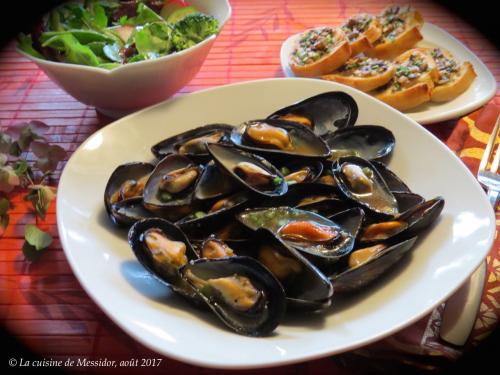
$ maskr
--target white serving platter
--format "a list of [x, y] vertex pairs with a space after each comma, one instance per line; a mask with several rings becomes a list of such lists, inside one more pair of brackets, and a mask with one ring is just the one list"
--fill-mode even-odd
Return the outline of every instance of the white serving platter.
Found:
[[[66, 165], [60, 181], [57, 202], [57, 224], [63, 248], [74, 273], [86, 291], [110, 318], [133, 337], [153, 350], [181, 361], [208, 367], [240, 369], [282, 365], [344, 352], [386, 337], [421, 318], [454, 292], [484, 259], [493, 241], [495, 218], [484, 193], [473, 176], [458, 158], [428, 131], [406, 116], [365, 94], [345, 86], [320, 80], [283, 78], [248, 82], [210, 89], [178, 97], [123, 118], [101, 129], [89, 137], [74, 153]], [[103, 194], [108, 178], [117, 166], [126, 162], [151, 160], [150, 147], [161, 139], [203, 124], [219, 122], [237, 124], [249, 119], [262, 118], [280, 108], [313, 95], [333, 90], [345, 91], [354, 97], [359, 107], [358, 124], [377, 124], [385, 126], [393, 132], [397, 143], [389, 166], [415, 191], [427, 198], [442, 196], [447, 200], [443, 212], [434, 229], [421, 238], [413, 252], [400, 263], [392, 273], [358, 295], [348, 298], [334, 298], [332, 308], [322, 313], [288, 316], [270, 337], [252, 338], [239, 335], [228, 330], [208, 312], [199, 311], [175, 296], [146, 272], [136, 260], [126, 241], [126, 231], [115, 228], [110, 222], [104, 209]]]

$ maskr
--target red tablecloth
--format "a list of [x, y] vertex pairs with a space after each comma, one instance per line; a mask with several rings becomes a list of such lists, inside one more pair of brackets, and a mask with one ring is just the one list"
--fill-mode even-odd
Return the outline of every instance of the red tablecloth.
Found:
[[[34, 222], [35, 218], [28, 204], [18, 195], [11, 211], [11, 223], [0, 240], [0, 319], [3, 326], [42, 358], [64, 359], [73, 358], [156, 358], [160, 356], [150, 351], [132, 339], [110, 321], [82, 289], [69, 267], [57, 237], [55, 204], [51, 208], [41, 227], [51, 232], [56, 239], [44, 256], [36, 263], [26, 262], [21, 251], [25, 224]], [[388, 1], [298, 0], [232, 0], [233, 14], [196, 78], [180, 92], [186, 93], [213, 86], [254, 79], [282, 76], [279, 59], [279, 49], [282, 42], [291, 34], [319, 24], [340, 24], [347, 16], [360, 12], [378, 13], [387, 5]], [[48, 141], [59, 144], [71, 153], [86, 137], [111, 121], [96, 113], [94, 109], [76, 101], [61, 90], [31, 62], [19, 55], [10, 46], [0, 53], [0, 126], [8, 126], [24, 120], [39, 119], [50, 125]], [[395, 361], [393, 354], [398, 353], [398, 359], [414, 363], [426, 363], [426, 356], [439, 354], [448, 349], [437, 345], [433, 353], [433, 338], [440, 319], [426, 319], [379, 344], [358, 351], [331, 358], [257, 372], [263, 373], [359, 373], [373, 368], [357, 359], [361, 355], [380, 355]], [[475, 30], [458, 18], [436, 5], [427, 1], [414, 1], [413, 5], [421, 11], [426, 21], [439, 25], [459, 39], [480, 57], [499, 81], [500, 77], [500, 52]], [[487, 139], [487, 129], [478, 129], [472, 121], [476, 115], [471, 115], [472, 120], [466, 118], [457, 127], [457, 120], [428, 126], [430, 130], [443, 141], [453, 135], [449, 144], [467, 161], [480, 158], [481, 150]], [[487, 287], [473, 339], [477, 341], [497, 323], [500, 303], [500, 258], [496, 252], [489, 260], [489, 281], [491, 288]], [[164, 358], [161, 368], [148, 368], [146, 372], [180, 373], [195, 374], [220, 372], [187, 365]], [[415, 332], [428, 332], [418, 338], [427, 349], [414, 353]], [[90, 368], [72, 367], [64, 370], [90, 372]], [[108, 368], [96, 368], [94, 372], [113, 371]], [[450, 349], [447, 354], [452, 357], [459, 353]], [[55, 183], [63, 166], [60, 164]], [[500, 95], [495, 99], [500, 105]], [[439, 317], [439, 308], [434, 314]]]

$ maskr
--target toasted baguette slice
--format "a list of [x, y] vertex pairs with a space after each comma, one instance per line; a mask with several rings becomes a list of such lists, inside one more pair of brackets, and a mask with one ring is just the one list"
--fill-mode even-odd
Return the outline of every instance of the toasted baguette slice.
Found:
[[456, 76], [449, 82], [444, 84], [436, 85], [431, 93], [431, 100], [434, 102], [445, 102], [453, 99], [458, 96], [462, 93], [467, 90], [477, 76], [474, 69], [472, 64], [466, 60], [460, 67], [460, 69]]
[[381, 37], [382, 33], [382, 29], [378, 19], [371, 15], [363, 13], [352, 17], [341, 27], [346, 35], [351, 46], [352, 56], [354, 56], [367, 50], [373, 48], [373, 43]]
[[451, 53], [449, 51], [438, 48], [427, 48], [426, 51], [436, 64], [439, 73], [437, 78], [435, 81], [435, 86], [431, 93], [431, 100], [434, 102], [445, 102], [453, 99], [465, 91], [472, 83], [476, 76], [473, 66], [470, 62], [465, 62], [462, 64], [458, 64]]
[[395, 66], [390, 62], [378, 59], [370, 58], [363, 56], [357, 56], [359, 57], [352, 58], [342, 67], [335, 73], [321, 76], [322, 79], [334, 81], [351, 86], [361, 91], [368, 92], [387, 84], [395, 74]]
[[[395, 64], [400, 65], [396, 69], [396, 76], [401, 76], [406, 75], [402, 67], [412, 68], [412, 66], [420, 67], [421, 71], [414, 74], [418, 74], [417, 81], [427, 81], [429, 77], [433, 83], [439, 79], [439, 73], [435, 61], [428, 53], [426, 49], [422, 48], [415, 48], [406, 51], [393, 60]], [[410, 81], [415, 77], [408, 76]]]
[[415, 107], [431, 100], [432, 81], [425, 82], [419, 82], [412, 86], [402, 89], [398, 91], [394, 91], [390, 85], [386, 90], [375, 95], [375, 97], [384, 102], [401, 111], [404, 111]]
[[322, 27], [308, 30], [301, 34], [300, 38], [290, 57], [289, 64], [291, 69], [296, 76], [313, 77], [322, 75], [334, 71], [345, 63], [351, 55], [351, 47], [343, 31], [339, 28]]
[[391, 59], [397, 56], [403, 52], [411, 48], [419, 41], [423, 39], [420, 30], [424, 22], [423, 18], [419, 12], [409, 7], [390, 6], [385, 9], [379, 17], [379, 21], [382, 28], [382, 35], [375, 44], [374, 47], [366, 52], [367, 55], [384, 59]]
[[395, 59], [396, 67], [396, 71], [392, 80], [389, 84], [376, 94], [377, 98], [389, 104], [395, 108], [402, 111], [410, 109], [430, 100], [431, 96], [431, 92], [434, 87], [434, 82], [438, 76], [438, 72], [434, 61], [425, 50], [416, 48], [416, 49], [409, 50], [399, 56]]

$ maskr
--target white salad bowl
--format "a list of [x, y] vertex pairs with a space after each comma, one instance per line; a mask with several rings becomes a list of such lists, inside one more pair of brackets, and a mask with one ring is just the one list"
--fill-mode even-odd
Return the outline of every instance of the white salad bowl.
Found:
[[[18, 52], [35, 62], [47, 75], [53, 81], [69, 94], [85, 104], [96, 107], [98, 111], [112, 117], [118, 117], [169, 98], [194, 78], [200, 69], [218, 35], [212, 35], [207, 39], [188, 49], [155, 59], [128, 64], [109, 70], [89, 66], [49, 61], [31, 56], [18, 49]], [[192, 0], [188, 2], [202, 12], [213, 16], [218, 20], [221, 30], [231, 15], [231, 7], [228, 0]]]

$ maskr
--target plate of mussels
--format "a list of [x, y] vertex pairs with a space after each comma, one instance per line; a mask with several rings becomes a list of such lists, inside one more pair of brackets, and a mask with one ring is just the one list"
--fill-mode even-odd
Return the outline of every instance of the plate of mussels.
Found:
[[251, 368], [281, 365], [339, 353], [376, 341], [418, 320], [455, 291], [484, 259], [493, 241], [495, 220], [483, 191], [461, 161], [438, 140], [411, 119], [363, 93], [332, 82], [287, 78], [254, 81], [210, 89], [178, 97], [118, 120], [93, 134], [73, 153], [61, 177], [57, 202], [58, 226], [64, 251], [81, 285], [110, 318], [133, 337], [155, 351], [192, 364], [222, 368]]

